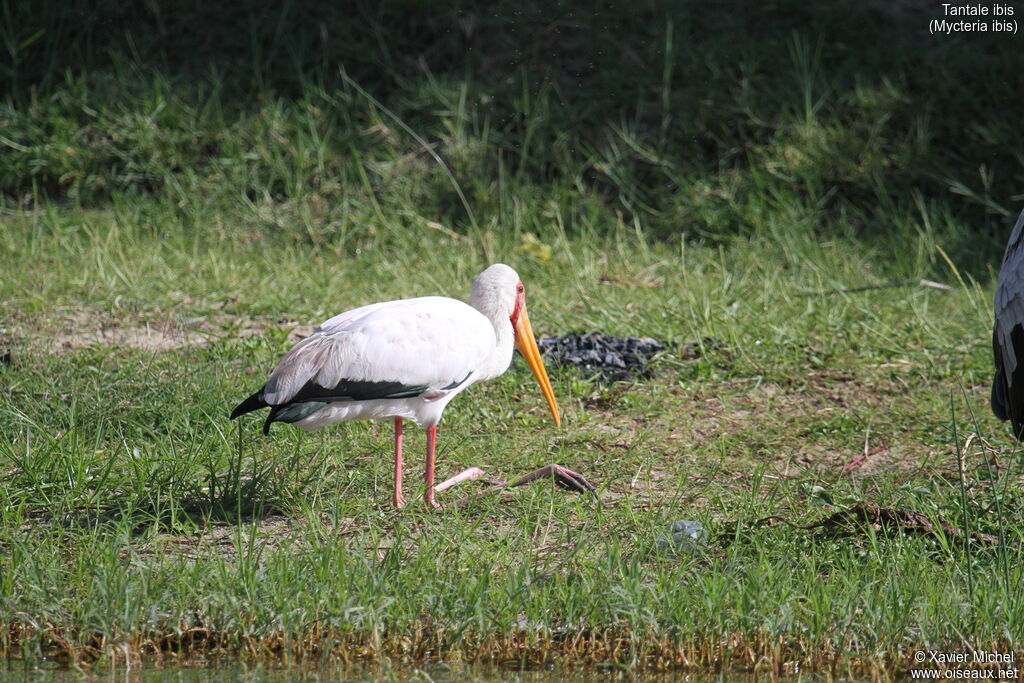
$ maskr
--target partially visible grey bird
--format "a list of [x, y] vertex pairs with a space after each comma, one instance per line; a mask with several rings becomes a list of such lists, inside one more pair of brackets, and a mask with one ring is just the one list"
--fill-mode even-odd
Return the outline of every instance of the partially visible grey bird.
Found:
[[1011, 421], [1014, 436], [1024, 441], [1024, 239], [1024, 211], [1022, 211], [1011, 233], [1004, 255], [995, 293], [994, 310], [993, 346], [995, 369], [991, 398], [991, 408], [998, 419]]

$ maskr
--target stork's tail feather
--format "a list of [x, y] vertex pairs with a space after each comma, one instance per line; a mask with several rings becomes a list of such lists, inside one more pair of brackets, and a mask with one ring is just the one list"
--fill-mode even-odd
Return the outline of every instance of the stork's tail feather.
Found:
[[263, 398], [263, 389], [261, 388], [235, 407], [230, 415], [230, 419], [233, 420], [240, 416], [270, 406]]

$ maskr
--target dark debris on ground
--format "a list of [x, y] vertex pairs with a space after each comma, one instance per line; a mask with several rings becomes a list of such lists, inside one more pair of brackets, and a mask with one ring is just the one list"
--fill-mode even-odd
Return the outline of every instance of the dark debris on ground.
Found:
[[[680, 348], [678, 344], [660, 341], [647, 337], [617, 337], [597, 332], [585, 333], [573, 333], [559, 337], [542, 337], [537, 343], [544, 358], [554, 367], [574, 366], [579, 368], [584, 377], [605, 382], [624, 381], [635, 379], [650, 379], [654, 373], [649, 363], [656, 354], [667, 351], [677, 351], [682, 358], [691, 360], [701, 357], [701, 346], [697, 344], [685, 344]], [[714, 340], [705, 339], [704, 345], [714, 344]]]

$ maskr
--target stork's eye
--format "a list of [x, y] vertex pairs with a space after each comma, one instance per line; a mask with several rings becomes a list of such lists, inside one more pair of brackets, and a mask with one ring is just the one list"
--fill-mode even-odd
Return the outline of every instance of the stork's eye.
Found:
[[522, 284], [518, 284], [517, 287], [517, 293], [524, 293], [525, 289], [523, 285]]

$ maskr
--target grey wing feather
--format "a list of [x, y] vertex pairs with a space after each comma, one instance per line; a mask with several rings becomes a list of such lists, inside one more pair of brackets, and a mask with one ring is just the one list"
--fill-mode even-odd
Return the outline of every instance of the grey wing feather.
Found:
[[339, 344], [339, 340], [323, 335], [319, 331], [300, 342], [287, 353], [278, 364], [267, 381], [263, 391], [266, 401], [272, 405], [278, 405], [286, 403], [297, 395], [300, 390], [311, 380], [317, 379], [317, 383], [325, 387], [335, 386], [341, 379], [340, 354], [331, 351]]

